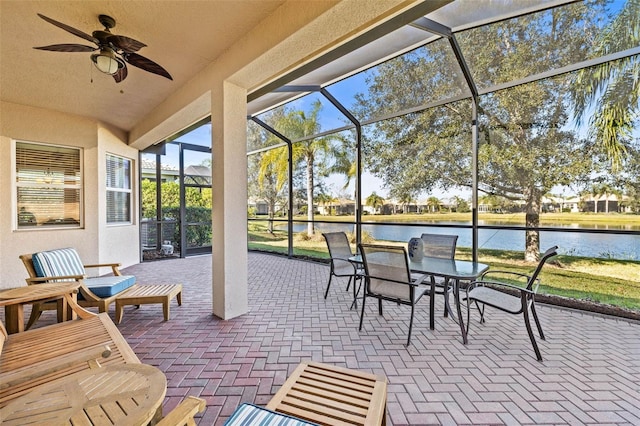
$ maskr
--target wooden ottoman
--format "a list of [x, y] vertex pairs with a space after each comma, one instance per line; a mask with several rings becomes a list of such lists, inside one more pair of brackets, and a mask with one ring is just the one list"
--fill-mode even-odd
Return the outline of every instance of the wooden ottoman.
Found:
[[116, 324], [120, 323], [122, 319], [124, 306], [129, 305], [137, 305], [158, 303], [162, 303], [163, 307], [164, 320], [168, 322], [170, 315], [170, 300], [175, 297], [180, 307], [182, 303], [182, 284], [158, 284], [156, 285], [139, 285], [124, 293], [116, 298]]
[[266, 406], [265, 408], [321, 425], [386, 425], [386, 411], [387, 381], [386, 377], [320, 363], [311, 362], [300, 364]]

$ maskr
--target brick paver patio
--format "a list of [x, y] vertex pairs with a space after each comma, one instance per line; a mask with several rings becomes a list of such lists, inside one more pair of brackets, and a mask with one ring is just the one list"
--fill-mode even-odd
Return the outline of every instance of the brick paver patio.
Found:
[[211, 315], [211, 256], [205, 256], [145, 263], [124, 269], [124, 273], [136, 275], [142, 284], [181, 282], [184, 287], [182, 308], [172, 301], [170, 322], [163, 322], [161, 305], [145, 305], [140, 308], [126, 307], [123, 321], [118, 327], [142, 361], [159, 367], [168, 377], [168, 388], [164, 408], [166, 413], [189, 394], [207, 399], [207, 410], [196, 418], [200, 425], [221, 425], [241, 402], [251, 402], [264, 406], [301, 360], [313, 360], [388, 376], [388, 425], [452, 424], [640, 424], [640, 325], [633, 322], [540, 305], [539, 312], [547, 340], [539, 342], [544, 359], [543, 364], [536, 360], [520, 316], [510, 316], [491, 310], [485, 324], [479, 324], [477, 311], [472, 319], [468, 345], [463, 346], [457, 325], [443, 316], [442, 296], [436, 298], [436, 330], [428, 329], [428, 296], [422, 300], [417, 311], [411, 347], [404, 346], [408, 324], [408, 307], [386, 304], [384, 317], [377, 316], [377, 303], [368, 304], [363, 331], [358, 333], [358, 312], [350, 309], [349, 293], [345, 292], [346, 281], [335, 281], [326, 302], [323, 295], [329, 271], [328, 265], [257, 253], [249, 253], [249, 313], [229, 321], [219, 320]]

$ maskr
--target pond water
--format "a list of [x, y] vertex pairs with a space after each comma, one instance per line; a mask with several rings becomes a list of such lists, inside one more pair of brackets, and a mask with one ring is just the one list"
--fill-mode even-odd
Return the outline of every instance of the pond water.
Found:
[[[640, 235], [630, 235], [540, 231], [540, 249], [543, 251], [556, 244], [559, 248], [559, 253], [568, 255], [626, 260], [640, 260]], [[428, 225], [418, 226], [363, 224], [362, 231], [369, 233], [377, 240], [396, 241], [408, 242], [411, 237], [419, 236], [423, 233], [454, 234], [459, 236], [457, 243], [459, 247], [472, 247], [472, 234], [470, 229], [448, 228], [440, 228]], [[515, 230], [480, 229], [478, 233], [479, 248], [506, 250], [524, 251], [525, 239], [525, 231]], [[320, 232], [353, 231], [353, 225], [336, 223], [317, 223], [314, 228]], [[306, 230], [306, 224], [294, 224], [294, 232], [301, 232]], [[443, 224], [466, 225], [470, 222], [450, 222], [437, 222]], [[285, 225], [277, 228], [286, 229]], [[572, 225], [570, 227], [575, 228], [580, 226]]]

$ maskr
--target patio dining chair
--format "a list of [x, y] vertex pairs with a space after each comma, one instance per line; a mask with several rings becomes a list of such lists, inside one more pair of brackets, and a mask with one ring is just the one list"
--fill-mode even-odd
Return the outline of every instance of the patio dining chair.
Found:
[[[538, 361], [542, 361], [542, 357], [534, 336], [530, 322], [529, 315], [530, 309], [535, 322], [541, 339], [546, 340], [535, 308], [535, 298], [540, 282], [538, 276], [544, 264], [552, 257], [557, 255], [558, 246], [553, 246], [542, 255], [536, 268], [531, 275], [508, 271], [488, 271], [478, 280], [471, 283], [467, 288], [466, 301], [475, 303], [480, 313], [480, 322], [485, 322], [484, 317], [485, 306], [489, 306], [510, 314], [523, 314], [526, 328]], [[498, 275], [502, 280], [507, 279], [511, 282], [492, 280], [486, 279], [491, 275]], [[519, 279], [526, 279], [526, 286], [521, 286], [513, 283]]]
[[422, 296], [427, 293], [434, 298], [434, 286], [427, 288], [420, 285], [429, 278], [427, 274], [413, 280], [410, 271], [406, 249], [401, 246], [395, 246], [360, 244], [359, 248], [365, 269], [365, 282], [359, 328], [361, 332], [364, 318], [366, 298], [373, 297], [378, 299], [378, 309], [379, 315], [383, 315], [382, 306], [382, 300], [395, 302], [399, 304], [407, 305], [411, 307], [408, 336], [406, 346], [410, 345], [415, 306]]
[[359, 268], [348, 259], [354, 255], [345, 232], [333, 232], [331, 233], [323, 233], [323, 237], [325, 238], [331, 260], [330, 267], [330, 274], [328, 283], [325, 292], [324, 297], [326, 300], [333, 276], [340, 277], [348, 277], [348, 282], [346, 290], [348, 291], [353, 281], [354, 289], [354, 301], [359, 291], [355, 286], [355, 282], [361, 276]]
[[[423, 242], [423, 256], [454, 260], [458, 236], [454, 235], [436, 234], [424, 233], [420, 236]], [[430, 278], [435, 287], [435, 294], [442, 294], [445, 299], [444, 310], [444, 316], [448, 317], [448, 298], [453, 289], [447, 285], [448, 278], [438, 277], [431, 275]]]

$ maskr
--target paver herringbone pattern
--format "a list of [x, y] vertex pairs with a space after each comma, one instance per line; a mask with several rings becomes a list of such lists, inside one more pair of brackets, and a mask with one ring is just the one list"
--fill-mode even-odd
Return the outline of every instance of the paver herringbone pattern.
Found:
[[167, 374], [168, 389], [164, 407], [166, 413], [189, 394], [207, 399], [207, 410], [196, 418], [201, 425], [221, 424], [242, 401], [265, 405], [301, 360], [311, 360], [383, 374], [388, 377], [388, 425], [453, 424], [640, 424], [640, 324], [540, 305], [539, 312], [547, 340], [539, 342], [545, 362], [537, 362], [520, 317], [490, 311], [485, 324], [479, 324], [477, 312], [473, 313], [468, 345], [463, 345], [456, 323], [443, 317], [442, 297], [436, 299], [436, 329], [428, 329], [429, 300], [425, 298], [418, 304], [411, 347], [405, 347], [409, 307], [385, 303], [384, 316], [378, 317], [376, 303], [368, 304], [362, 333], [358, 331], [359, 312], [350, 309], [349, 293], [345, 292], [346, 279], [334, 282], [326, 302], [322, 297], [330, 269], [327, 265], [249, 252], [249, 313], [225, 322], [211, 315], [211, 256], [205, 256], [140, 264], [126, 269], [126, 274], [136, 274], [141, 284], [183, 282], [183, 307], [172, 302], [170, 322], [163, 322], [161, 305], [144, 305], [138, 310], [127, 306], [123, 321], [118, 327], [143, 362], [158, 366]]

